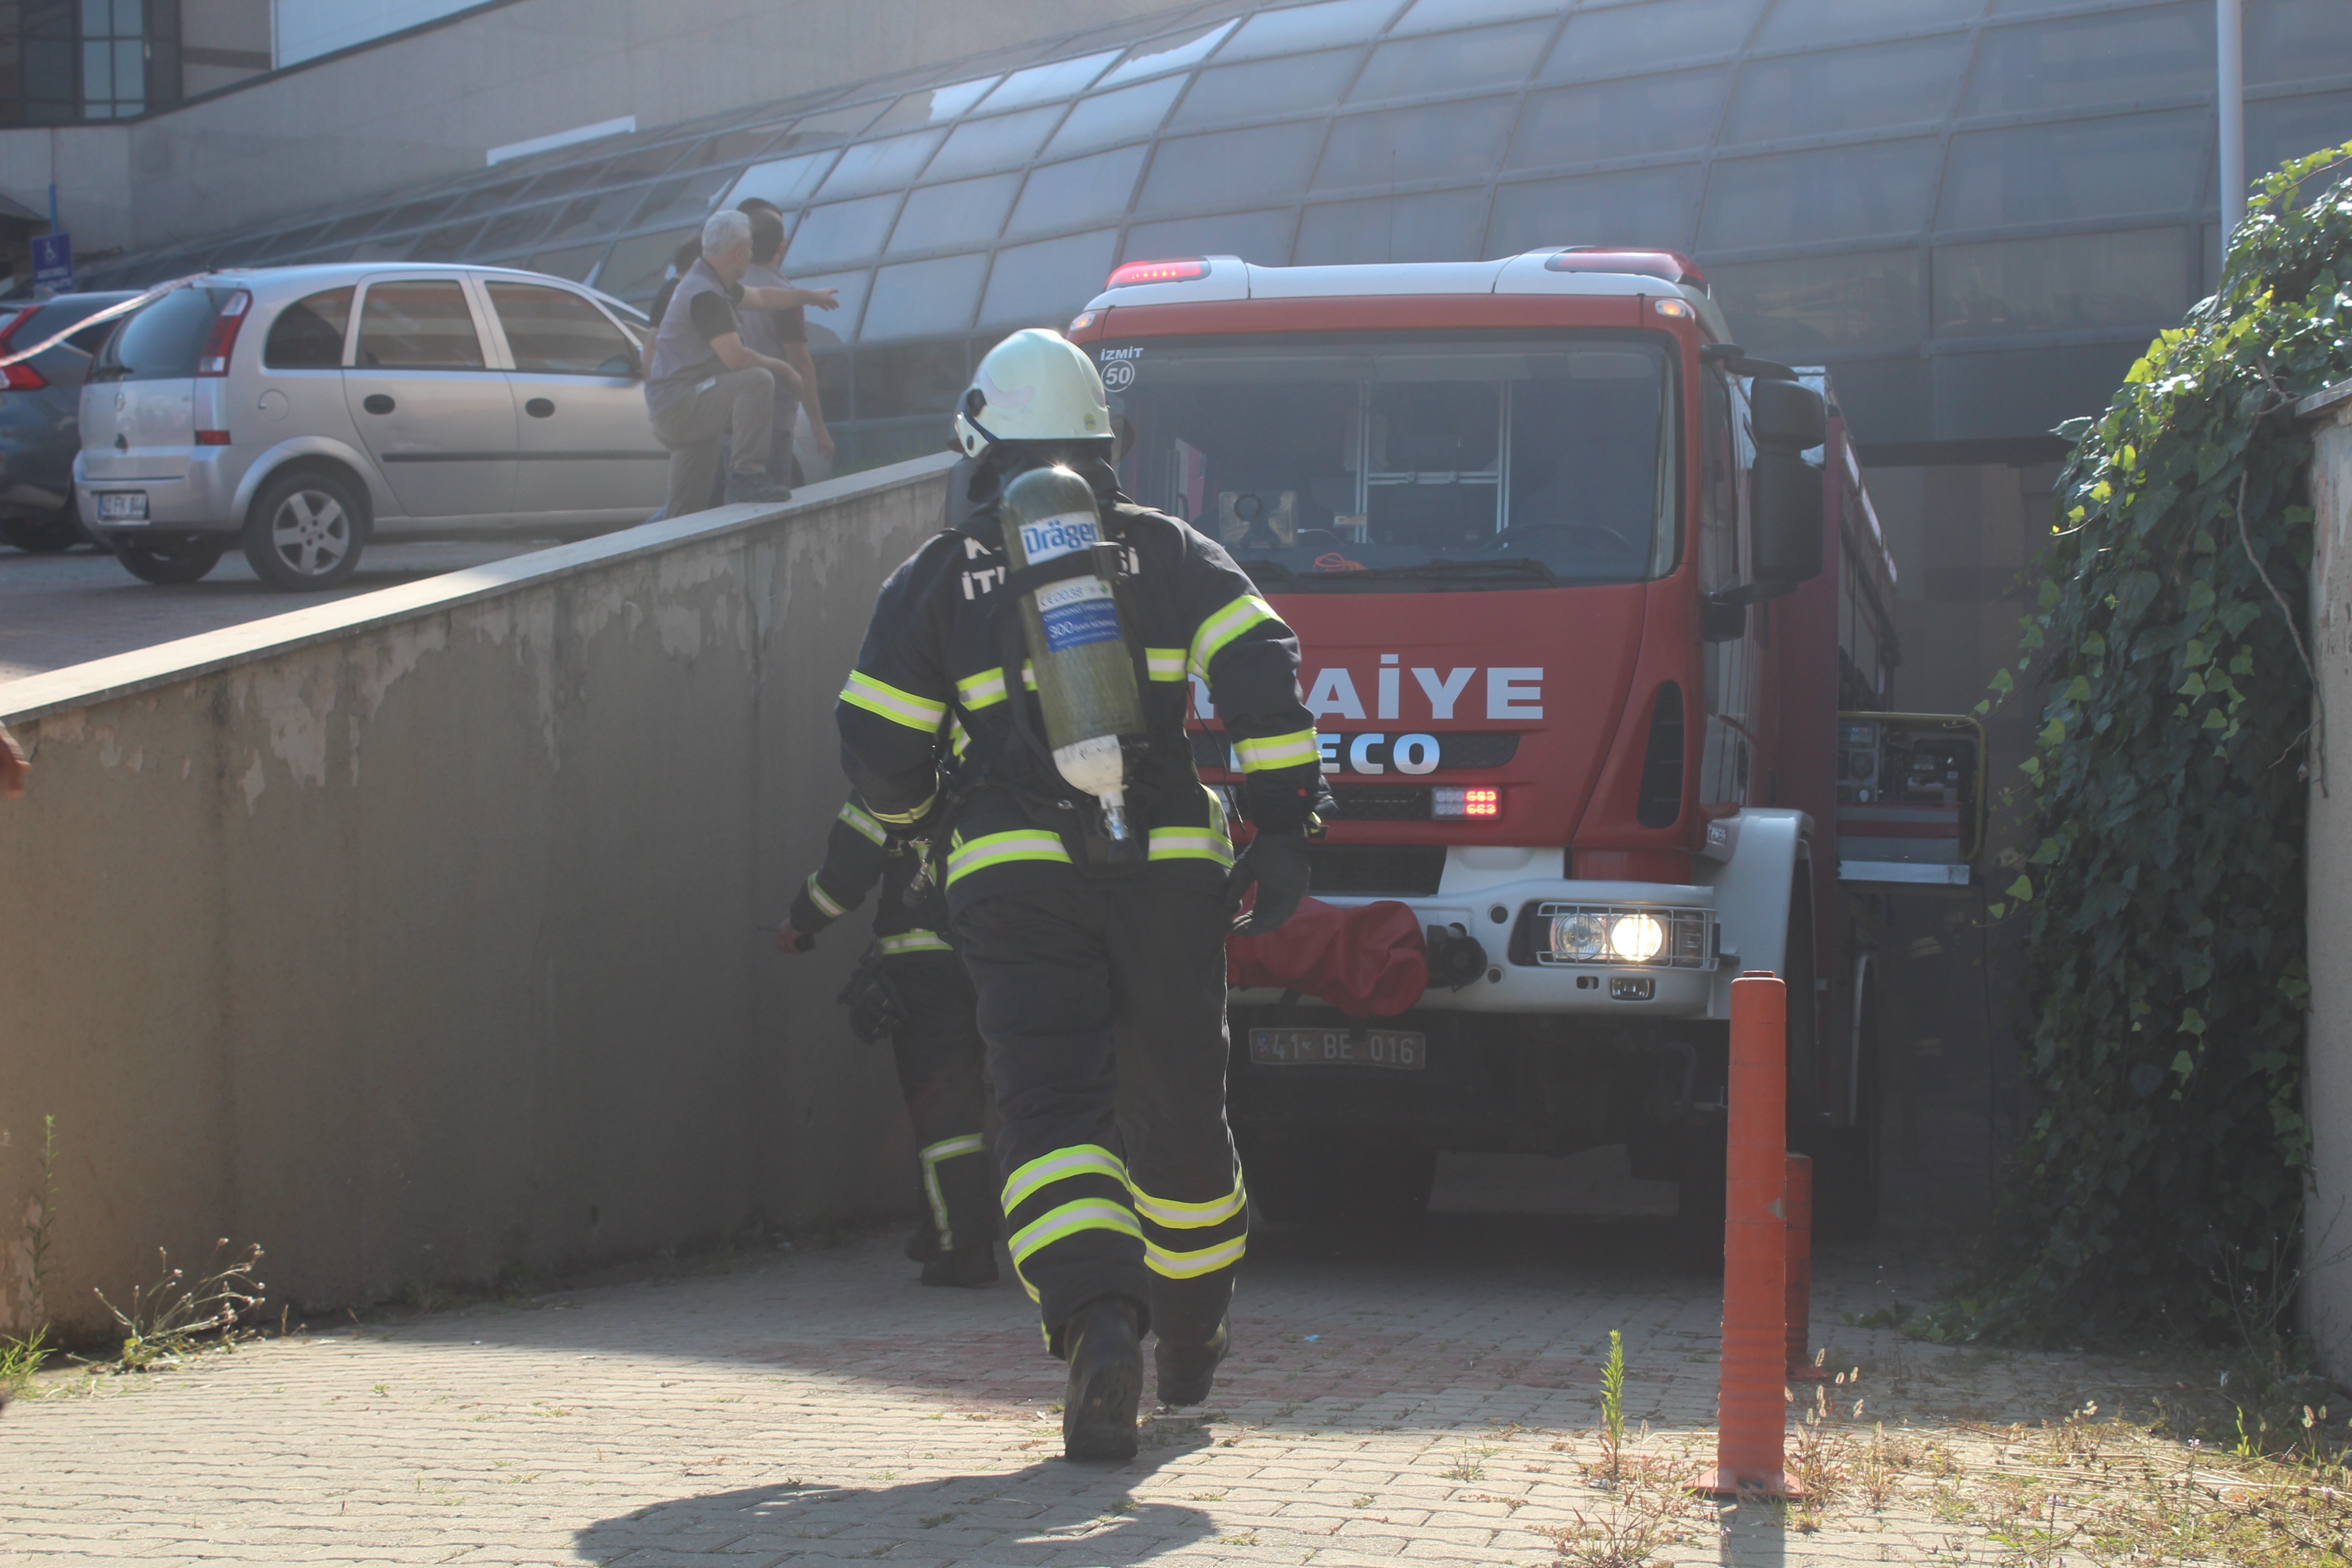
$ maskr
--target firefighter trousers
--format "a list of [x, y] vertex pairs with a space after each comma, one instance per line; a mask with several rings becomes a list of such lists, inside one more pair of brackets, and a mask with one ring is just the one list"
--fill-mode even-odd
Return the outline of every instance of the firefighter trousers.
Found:
[[1167, 1346], [1205, 1346], [1223, 1319], [1246, 1237], [1245, 1194], [1225, 1114], [1226, 1036], [1224, 946], [1230, 918], [1220, 895], [1196, 879], [1148, 873], [1122, 880], [1066, 883], [980, 899], [955, 917], [961, 949], [979, 994], [979, 1020], [1003, 1120], [997, 1157], [1014, 1270], [1040, 1308], [1049, 1350], [1064, 1355], [1063, 1327], [1073, 1312], [1103, 1296], [1132, 1300]]
[[951, 952], [927, 952], [881, 959], [906, 1010], [908, 1021], [892, 1036], [896, 1068], [919, 1152], [919, 1176], [924, 1203], [939, 1253], [992, 1244], [998, 1234], [995, 1192], [982, 1132], [984, 1048], [977, 1027], [973, 989], [961, 963]]

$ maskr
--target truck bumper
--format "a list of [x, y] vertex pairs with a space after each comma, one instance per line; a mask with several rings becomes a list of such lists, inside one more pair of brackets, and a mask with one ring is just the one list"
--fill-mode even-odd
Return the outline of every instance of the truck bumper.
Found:
[[[1438, 895], [1382, 900], [1375, 896], [1316, 895], [1334, 907], [1350, 908], [1379, 901], [1402, 902], [1412, 908], [1422, 926], [1455, 927], [1480, 942], [1488, 958], [1484, 973], [1457, 991], [1433, 985], [1415, 1005], [1416, 1009], [1497, 1014], [1577, 1015], [1596, 1017], [1704, 1019], [1712, 1016], [1717, 988], [1718, 942], [1709, 940], [1703, 961], [1694, 964], [1612, 963], [1580, 964], [1552, 962], [1547, 944], [1549, 922], [1535, 912], [1543, 905], [1564, 904], [1591, 909], [1699, 913], [1715, 929], [1717, 889], [1706, 886], [1576, 880], [1540, 876], [1458, 877], [1452, 863]], [[1237, 1005], [1272, 1005], [1281, 994], [1270, 988], [1235, 989], [1230, 998]], [[1515, 960], [1513, 936], [1523, 921], [1532, 928]], [[1545, 854], [1556, 868], [1559, 850]]]

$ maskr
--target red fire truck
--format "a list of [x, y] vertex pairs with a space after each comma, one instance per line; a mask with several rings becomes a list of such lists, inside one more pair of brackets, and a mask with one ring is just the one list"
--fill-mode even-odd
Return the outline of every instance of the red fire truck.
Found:
[[[1070, 329], [1101, 369], [1124, 437], [1124, 488], [1223, 541], [1302, 638], [1302, 679], [1338, 807], [1313, 855], [1316, 896], [1339, 905], [1402, 900], [1427, 931], [1430, 985], [1407, 1013], [1366, 1020], [1272, 988], [1234, 993], [1232, 1110], [1255, 1197], [1270, 1218], [1374, 1218], [1419, 1211], [1443, 1151], [1563, 1153], [1622, 1143], [1634, 1176], [1682, 1183], [1685, 1231], [1702, 1252], [1720, 1247], [1729, 982], [1742, 971], [1772, 970], [1789, 980], [1790, 1140], [1817, 1160], [1818, 1224], [1829, 1235], [1865, 1232], [1877, 1205], [1876, 959], [1893, 890], [1966, 885], [1980, 836], [1980, 741], [1969, 721], [1892, 712], [1894, 567], [1826, 379], [1753, 359], [1738, 347], [1698, 267], [1675, 253], [1571, 247], [1479, 263], [1264, 268], [1223, 256], [1126, 265]], [[1195, 681], [1196, 753], [1212, 785], [1236, 783], [1204, 689]]]

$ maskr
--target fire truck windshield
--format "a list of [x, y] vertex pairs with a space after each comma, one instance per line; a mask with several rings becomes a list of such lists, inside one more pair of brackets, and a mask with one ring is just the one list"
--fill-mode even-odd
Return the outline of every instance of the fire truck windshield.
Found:
[[1266, 586], [1282, 591], [1456, 591], [1639, 581], [1670, 572], [1677, 556], [1675, 397], [1669, 344], [1654, 333], [1454, 331], [1117, 340], [1093, 345], [1127, 448], [1119, 467], [1124, 489], [1140, 502], [1178, 514], [1225, 545]]

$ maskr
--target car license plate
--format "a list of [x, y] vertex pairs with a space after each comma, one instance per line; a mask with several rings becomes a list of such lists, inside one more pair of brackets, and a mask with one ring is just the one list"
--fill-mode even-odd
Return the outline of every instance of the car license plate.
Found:
[[1251, 1061], [1263, 1066], [1353, 1066], [1406, 1071], [1425, 1071], [1427, 1054], [1423, 1032], [1378, 1029], [1360, 1031], [1334, 1028], [1253, 1028], [1250, 1032]]
[[97, 496], [99, 518], [102, 521], [145, 521], [148, 516], [148, 496], [143, 492], [101, 492]]

